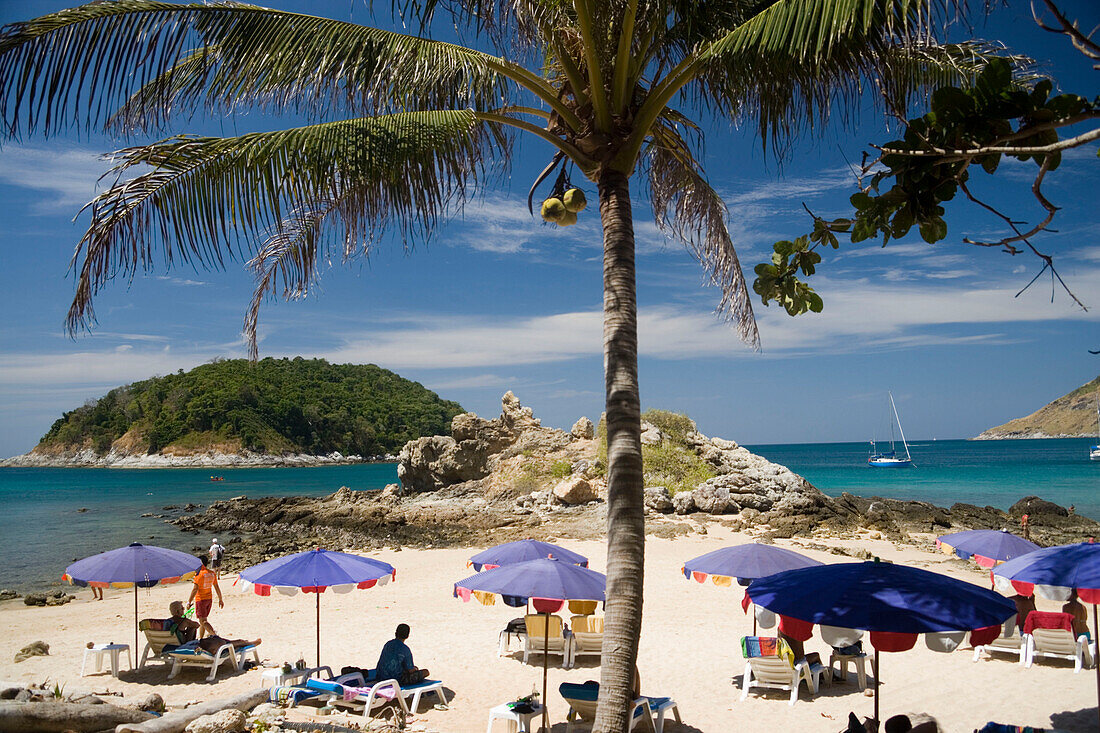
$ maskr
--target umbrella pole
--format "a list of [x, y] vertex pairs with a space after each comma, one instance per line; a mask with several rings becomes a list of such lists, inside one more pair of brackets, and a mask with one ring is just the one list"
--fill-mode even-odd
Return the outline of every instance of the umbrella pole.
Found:
[[879, 651], [876, 647], [875, 651], [874, 662], [874, 667], [873, 671], [874, 675], [874, 721], [877, 727], [879, 720]]
[[320, 595], [319, 591], [316, 595], [316, 634], [317, 656], [317, 666], [320, 667], [320, 599]]
[[[1097, 652], [1100, 652], [1100, 625], [1098, 622], [1097, 605], [1093, 603], [1093, 618], [1094, 624], [1093, 637], [1093, 641], [1097, 644], [1096, 648]], [[1093, 654], [1093, 662], [1096, 673], [1097, 680], [1098, 712], [1098, 719], [1100, 719], [1100, 658], [1100, 654]]]
[[138, 639], [138, 628], [139, 624], [138, 617], [138, 586], [135, 582], [134, 589], [135, 592], [134, 597], [134, 611], [135, 627], [134, 631], [135, 637], [135, 642], [133, 650], [136, 659], [139, 652]]
[[543, 726], [547, 732], [550, 730], [548, 722], [547, 695], [548, 657], [548, 643], [549, 621], [550, 613], [546, 611], [544, 626], [544, 653], [543, 657], [544, 665], [543, 693], [542, 697], [543, 715]]

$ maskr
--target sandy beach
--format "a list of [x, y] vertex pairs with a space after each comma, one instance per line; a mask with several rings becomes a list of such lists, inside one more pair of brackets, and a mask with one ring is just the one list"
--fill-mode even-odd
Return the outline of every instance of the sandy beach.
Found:
[[[873, 700], [860, 693], [854, 679], [825, 686], [813, 699], [804, 689], [796, 706], [787, 706], [788, 694], [778, 690], [739, 699], [744, 662], [739, 651], [739, 637], [752, 633], [752, 617], [740, 610], [741, 590], [687, 581], [679, 572], [684, 560], [729, 544], [751, 541], [750, 537], [711, 523], [707, 533], [671, 539], [650, 539], [647, 543], [644, 622], [639, 663], [645, 694], [673, 697], [679, 705], [685, 726], [668, 725], [668, 731], [839, 731], [851, 711], [869, 717]], [[381, 588], [321, 596], [321, 662], [337, 669], [343, 665], [371, 666], [398, 623], [409, 623], [415, 662], [446, 683], [451, 703], [446, 711], [423, 706], [410, 722], [412, 730], [464, 733], [485, 730], [488, 708], [530, 692], [541, 680], [541, 658], [524, 665], [520, 655], [497, 657], [497, 633], [517, 609], [460, 602], [451, 595], [452, 584], [470, 573], [464, 562], [476, 549], [378, 551], [372, 555], [397, 567], [397, 582]], [[1074, 731], [1095, 731], [1096, 679], [1091, 669], [1074, 675], [1071, 662], [1045, 660], [1026, 670], [1003, 656], [974, 663], [967, 645], [950, 654], [933, 653], [920, 642], [909, 652], [883, 655], [881, 697], [883, 718], [902, 712], [924, 712], [937, 717], [944, 731], [970, 732], [990, 721]], [[106, 601], [92, 602], [90, 591], [79, 591], [77, 601], [61, 607], [30, 608], [15, 600], [0, 605], [0, 680], [61, 683], [67, 691], [122, 692], [128, 700], [155, 690], [170, 706], [228, 696], [260, 686], [260, 671], [222, 672], [212, 685], [199, 670], [185, 670], [174, 680], [167, 680], [168, 668], [158, 663], [116, 679], [106, 673], [78, 676], [86, 642], [133, 642], [133, 591], [108, 591]], [[237, 591], [230, 576], [222, 579], [227, 604], [210, 617], [219, 634], [231, 637], [262, 637], [261, 658], [275, 665], [300, 656], [314, 663], [314, 596], [260, 597]], [[891, 543], [864, 533], [845, 540], [815, 539], [814, 544], [864, 548], [886, 560], [919, 566], [983, 585], [986, 574], [947, 556]], [[555, 690], [560, 682], [599, 679], [598, 660], [583, 657], [572, 670], [551, 666], [549, 705], [554, 731], [563, 731], [567, 707]], [[186, 598], [190, 587], [180, 585], [139, 591], [140, 617], [165, 617], [170, 600]], [[601, 542], [560, 541], [589, 557], [594, 570], [604, 570], [605, 548]], [[15, 664], [10, 660], [21, 647], [40, 638], [51, 646], [51, 654]], [[779, 543], [825, 562], [852, 561], [847, 557], [805, 548], [806, 541], [792, 540]], [[825, 653], [828, 647], [815, 636], [805, 647]], [[1040, 599], [1039, 610], [1058, 610]]]

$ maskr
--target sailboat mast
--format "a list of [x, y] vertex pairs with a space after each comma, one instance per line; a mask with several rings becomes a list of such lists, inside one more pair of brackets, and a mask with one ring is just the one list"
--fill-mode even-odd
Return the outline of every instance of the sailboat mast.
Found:
[[906, 452], [906, 459], [911, 460], [906, 439], [905, 438], [903, 429], [896, 408], [892, 395], [892, 393], [888, 393], [890, 398], [891, 404], [903, 442]]

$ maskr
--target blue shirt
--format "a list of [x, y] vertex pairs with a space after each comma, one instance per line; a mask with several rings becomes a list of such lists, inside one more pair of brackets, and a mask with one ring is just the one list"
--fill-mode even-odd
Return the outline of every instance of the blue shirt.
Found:
[[404, 671], [414, 668], [413, 659], [410, 648], [401, 640], [394, 637], [384, 645], [376, 666], [376, 678], [380, 680], [391, 679], [399, 679]]

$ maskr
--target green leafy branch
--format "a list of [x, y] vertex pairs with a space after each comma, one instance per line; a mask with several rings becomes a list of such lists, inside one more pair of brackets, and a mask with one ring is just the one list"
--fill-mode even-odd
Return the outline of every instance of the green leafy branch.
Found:
[[[1060, 129], [1100, 120], [1100, 95], [1093, 100], [1071, 93], [1054, 95], [1051, 79], [1030, 80], [1016, 73], [1007, 58], [991, 59], [969, 86], [944, 86], [932, 94], [928, 113], [908, 121], [899, 115], [906, 131], [901, 139], [872, 147], [879, 152], [877, 158], [865, 153], [858, 179], [859, 191], [850, 197], [853, 215], [826, 221], [806, 208], [814, 223], [811, 234], [774, 243], [771, 263], [757, 265], [754, 290], [766, 305], [773, 300], [791, 315], [821, 311], [821, 299], [800, 277], [812, 277], [822, 257], [816, 250], [823, 244], [839, 249], [839, 235], [847, 234], [853, 244], [880, 238], [883, 245], [907, 235], [915, 225], [922, 239], [929, 244], [943, 240], [948, 235], [945, 204], [962, 192], [965, 198], [1001, 218], [1013, 233], [995, 242], [963, 238], [964, 243], [986, 247], [995, 247], [1013, 255], [1030, 251], [1044, 263], [1041, 270], [1020, 292], [1024, 292], [1046, 271], [1080, 308], [1088, 310], [1072, 292], [1055, 269], [1052, 256], [1037, 249], [1030, 239], [1047, 229], [1059, 210], [1041, 191], [1045, 176], [1059, 167], [1063, 151], [1100, 139], [1100, 125], [1073, 137], [1060, 137]], [[1030, 188], [1046, 215], [1030, 228], [975, 195], [970, 186], [970, 167], [976, 163], [986, 174], [994, 175], [1004, 157], [1034, 162], [1038, 170]], [[1036, 15], [1036, 22], [1046, 30], [1063, 33], [1089, 58], [1100, 58], [1100, 48], [1046, 0], [1062, 28], [1052, 28]]]

